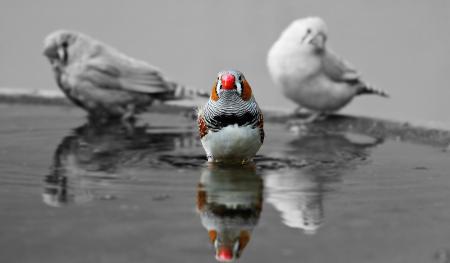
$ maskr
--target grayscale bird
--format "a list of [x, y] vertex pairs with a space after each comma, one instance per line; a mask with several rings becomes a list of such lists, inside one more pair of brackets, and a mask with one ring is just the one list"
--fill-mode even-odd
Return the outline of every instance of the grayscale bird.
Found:
[[144, 111], [151, 105], [154, 100], [176, 100], [210, 96], [206, 92], [194, 91], [176, 83], [168, 80], [164, 77], [160, 70], [145, 62], [130, 57], [109, 46], [82, 33], [65, 30], [58, 30], [48, 35], [44, 41], [44, 54], [49, 60], [55, 74], [56, 82], [63, 92], [73, 103], [87, 111], [90, 117], [101, 119], [120, 118], [127, 120]]
[[208, 161], [213, 162], [247, 162], [251, 160], [261, 146], [264, 140], [263, 119], [263, 115], [252, 93], [252, 89], [242, 73], [235, 70], [227, 70], [218, 73], [218, 77], [213, 86], [210, 98], [204, 107], [200, 108], [198, 114], [198, 124], [201, 141], [207, 155]]
[[323, 113], [330, 113], [339, 110], [350, 102], [355, 96], [363, 94], [375, 94], [384, 97], [388, 97], [387, 93], [372, 87], [361, 79], [357, 71], [347, 62], [338, 56], [326, 46], [327, 36], [327, 27], [324, 21], [318, 17], [309, 17], [293, 21], [282, 33], [278, 40], [274, 43], [268, 53], [267, 64], [270, 74], [275, 84], [283, 89], [285, 96], [299, 105], [299, 109], [304, 108], [314, 112], [309, 119], [310, 122]]

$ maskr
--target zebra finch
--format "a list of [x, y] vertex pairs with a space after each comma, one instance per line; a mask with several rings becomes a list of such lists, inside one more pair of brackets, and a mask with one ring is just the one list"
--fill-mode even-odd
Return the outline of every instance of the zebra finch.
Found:
[[242, 73], [236, 70], [227, 70], [218, 73], [218, 77], [214, 84], [209, 101], [198, 111], [198, 123], [201, 142], [207, 154], [208, 161], [213, 162], [226, 162], [230, 161], [245, 162], [250, 161], [264, 142], [263, 115], [252, 93], [252, 89]]

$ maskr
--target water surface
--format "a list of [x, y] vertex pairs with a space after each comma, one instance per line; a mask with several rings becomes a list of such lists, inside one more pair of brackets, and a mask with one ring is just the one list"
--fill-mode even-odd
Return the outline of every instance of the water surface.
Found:
[[266, 123], [267, 139], [254, 164], [238, 167], [208, 165], [198, 139], [194, 121], [182, 114], [167, 114], [153, 113], [145, 115], [134, 129], [113, 125], [99, 127], [86, 123], [83, 112], [73, 107], [8, 105], [0, 106], [0, 234], [0, 262], [213, 262], [216, 258], [239, 254], [241, 262], [450, 262], [450, 232], [448, 225], [450, 218], [450, 178], [448, 172], [449, 153], [441, 147], [346, 132], [311, 132], [307, 127], [289, 130], [285, 125]]

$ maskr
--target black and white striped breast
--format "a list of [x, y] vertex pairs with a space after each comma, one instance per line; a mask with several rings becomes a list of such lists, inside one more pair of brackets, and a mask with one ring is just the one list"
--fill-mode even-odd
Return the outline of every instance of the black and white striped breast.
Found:
[[209, 130], [213, 131], [217, 131], [224, 127], [237, 124], [239, 126], [248, 126], [257, 127], [260, 113], [260, 109], [253, 97], [248, 101], [244, 101], [237, 93], [230, 91], [224, 91], [219, 100], [215, 101], [211, 100], [208, 101], [203, 110], [204, 119]]

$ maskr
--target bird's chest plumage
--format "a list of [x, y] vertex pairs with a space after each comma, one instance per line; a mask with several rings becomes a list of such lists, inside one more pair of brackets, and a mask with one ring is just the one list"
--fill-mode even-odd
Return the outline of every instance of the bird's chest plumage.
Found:
[[324, 74], [322, 69], [323, 57], [312, 50], [298, 46], [284, 45], [279, 45], [272, 54], [269, 54], [269, 69], [272, 68], [271, 73], [276, 83], [281, 86], [286, 97], [306, 108], [319, 111], [333, 111], [338, 109], [343, 106], [351, 100], [350, 90], [346, 87], [344, 83], [336, 83], [332, 81]]
[[81, 67], [80, 63], [70, 63], [66, 65], [59, 65], [54, 69], [57, 82], [59, 86], [66, 95], [74, 97], [78, 91], [78, 88], [80, 84], [80, 76], [84, 69]]
[[209, 130], [216, 131], [229, 125], [248, 126], [255, 127], [258, 121], [258, 118], [260, 114], [259, 109], [254, 101], [243, 102], [240, 98], [236, 100], [235, 96], [229, 96], [228, 98], [224, 98], [217, 101], [209, 101], [203, 109], [203, 116], [205, 123]]
[[236, 124], [232, 125], [229, 125], [217, 131], [209, 131], [201, 140], [203, 146], [207, 154], [208, 160], [221, 161], [247, 161], [253, 157], [262, 145], [261, 136], [262, 130], [249, 126], [239, 126]]
[[62, 65], [54, 65], [53, 68], [54, 73], [56, 81], [61, 90], [68, 95], [69, 90], [70, 92], [71, 86], [69, 81], [69, 77], [70, 77], [67, 70], [67, 67]]
[[268, 57], [268, 68], [275, 82], [285, 90], [298, 89], [299, 85], [306, 82], [309, 79], [314, 77], [320, 69], [321, 63], [315, 55], [311, 54], [310, 50], [299, 48], [299, 44], [288, 44], [280, 42], [282, 43], [276, 43], [269, 52]]
[[207, 154], [209, 161], [245, 161], [249, 160], [254, 156], [261, 146], [264, 138], [263, 123], [263, 117], [255, 101], [234, 104], [229, 102], [225, 103], [210, 101], [199, 113], [198, 122], [200, 135], [202, 144]]
[[60, 88], [66, 95], [69, 99], [77, 105], [85, 109], [89, 110], [96, 107], [95, 103], [91, 102], [86, 99], [88, 94], [83, 93], [82, 83], [80, 83], [80, 76], [84, 70], [80, 64], [81, 63], [71, 63], [65, 66], [60, 66], [55, 69], [55, 75], [57, 83]]

